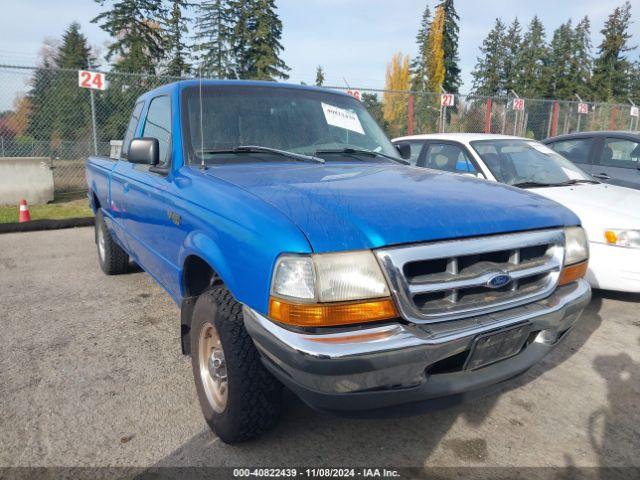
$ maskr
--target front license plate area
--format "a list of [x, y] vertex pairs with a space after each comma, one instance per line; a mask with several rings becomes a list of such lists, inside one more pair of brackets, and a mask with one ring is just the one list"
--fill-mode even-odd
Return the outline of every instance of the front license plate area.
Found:
[[465, 370], [473, 370], [504, 360], [517, 354], [520, 352], [529, 335], [530, 328], [530, 324], [523, 324], [504, 330], [483, 334], [476, 337], [472, 346], [471, 351], [465, 365]]

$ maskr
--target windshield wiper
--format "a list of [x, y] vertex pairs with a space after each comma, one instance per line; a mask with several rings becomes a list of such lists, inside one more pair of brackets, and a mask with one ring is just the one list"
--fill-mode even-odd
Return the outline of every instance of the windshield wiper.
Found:
[[338, 149], [322, 149], [316, 150], [315, 155], [330, 154], [338, 154], [357, 155], [361, 155], [373, 157], [381, 157], [389, 159], [402, 164], [409, 165], [410, 163], [403, 159], [396, 158], [390, 155], [384, 154], [383, 153], [370, 150], [363, 149], [359, 149], [348, 147]]
[[585, 184], [583, 183], [592, 184], [601, 184], [598, 181], [589, 179], [572, 179], [565, 182], [558, 183], [557, 185], [563, 186], [568, 185]]
[[545, 187], [550, 187], [557, 186], [558, 184], [533, 181], [526, 181], [522, 182], [511, 184], [511, 186], [521, 188]]
[[243, 145], [227, 149], [209, 149], [199, 150], [200, 154], [226, 154], [249, 153], [269, 153], [278, 155], [292, 159], [296, 161], [301, 161], [319, 163], [325, 163], [325, 160], [319, 157], [301, 154], [268, 147], [253, 145]]

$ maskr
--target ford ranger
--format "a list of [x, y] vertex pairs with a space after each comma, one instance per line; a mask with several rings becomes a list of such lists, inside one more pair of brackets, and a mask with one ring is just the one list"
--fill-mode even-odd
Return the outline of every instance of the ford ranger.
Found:
[[106, 274], [126, 273], [132, 260], [153, 277], [181, 307], [180, 332], [182, 352], [190, 355], [197, 394], [207, 423], [223, 441], [231, 443], [253, 438], [274, 424], [281, 409], [283, 385], [314, 408], [350, 416], [416, 412], [437, 404], [450, 404], [492, 388], [527, 370], [555, 346], [575, 324], [591, 296], [584, 278], [588, 259], [588, 245], [578, 218], [566, 208], [536, 194], [471, 178], [406, 166], [409, 145], [394, 147], [361, 103], [347, 94], [311, 87], [262, 82], [192, 80], [170, 84], [144, 94], [135, 103], [123, 141], [121, 158], [89, 157], [86, 168], [89, 198], [96, 216], [95, 235], [100, 266]]

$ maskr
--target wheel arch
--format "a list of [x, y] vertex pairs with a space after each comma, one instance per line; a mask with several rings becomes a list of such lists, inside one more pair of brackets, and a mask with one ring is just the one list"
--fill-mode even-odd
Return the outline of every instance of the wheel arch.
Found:
[[180, 277], [180, 290], [182, 295], [181, 308], [181, 324], [180, 329], [182, 350], [183, 354], [190, 354], [190, 333], [193, 310], [198, 296], [207, 290], [215, 286], [224, 285], [230, 290], [229, 279], [232, 283], [233, 276], [229, 270], [220, 250], [212, 239], [201, 232], [194, 232], [185, 240], [180, 257], [181, 272]]

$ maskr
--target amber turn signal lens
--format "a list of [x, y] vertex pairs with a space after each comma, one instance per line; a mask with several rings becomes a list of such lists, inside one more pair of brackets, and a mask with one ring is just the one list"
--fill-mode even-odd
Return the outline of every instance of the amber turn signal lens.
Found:
[[605, 238], [607, 242], [607, 243], [615, 245], [616, 244], [618, 240], [616, 232], [610, 230], [606, 230], [608, 231], [605, 231]]
[[291, 303], [271, 296], [269, 304], [269, 317], [273, 320], [286, 324], [302, 327], [315, 327], [336, 326], [369, 322], [397, 318], [398, 314], [393, 301], [389, 298], [367, 301], [318, 304], [303, 304]]
[[580, 263], [564, 267], [561, 273], [559, 283], [560, 285], [564, 285], [575, 281], [583, 277], [586, 273], [588, 265], [588, 261], [585, 261]]

